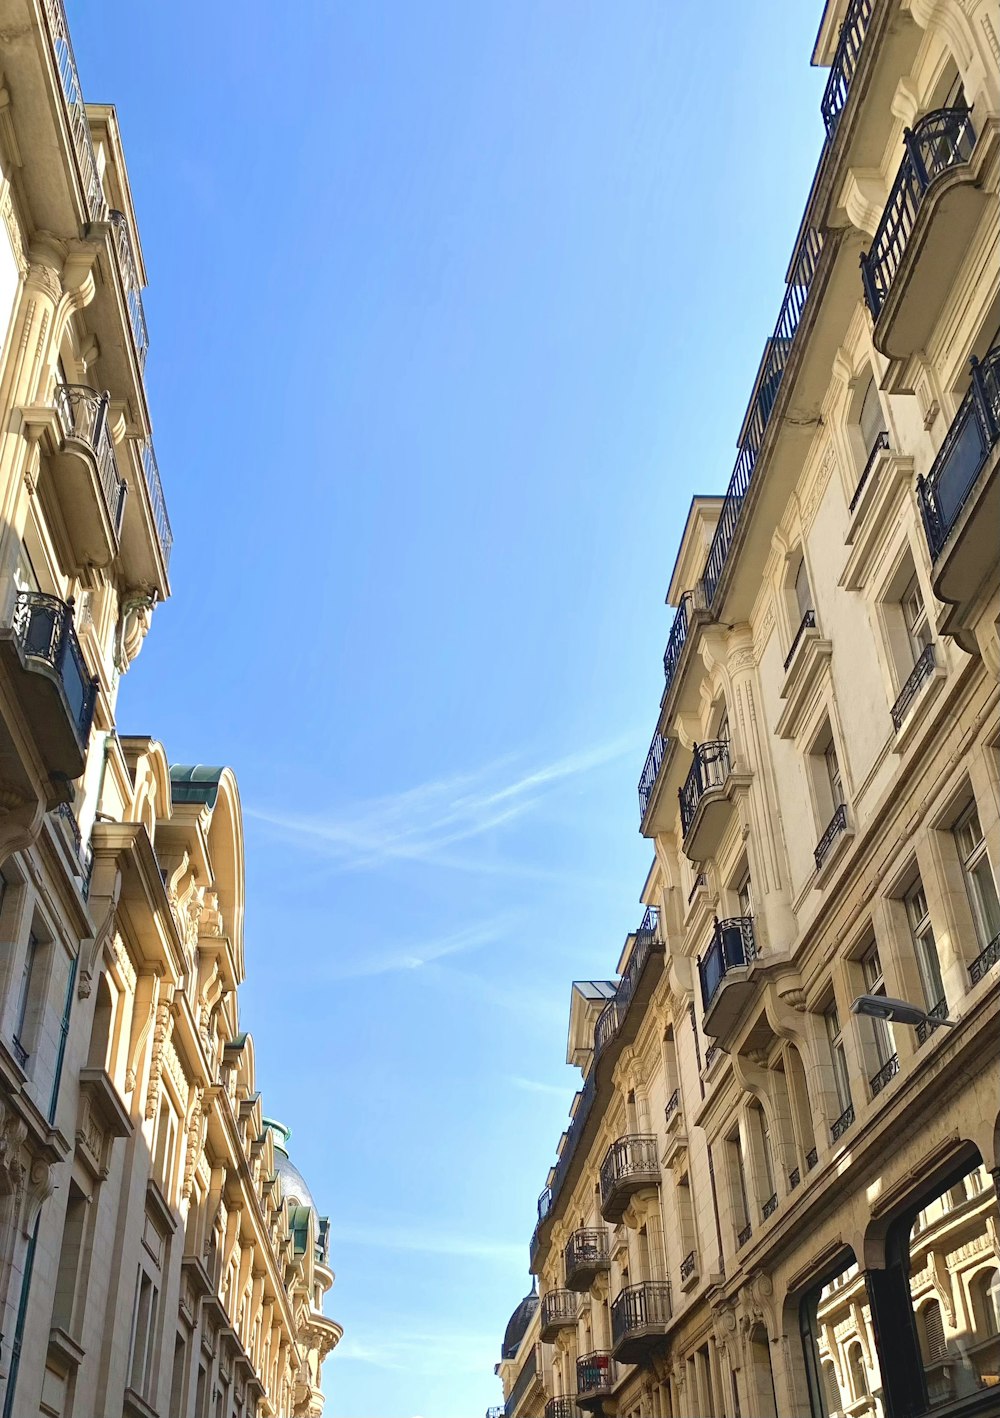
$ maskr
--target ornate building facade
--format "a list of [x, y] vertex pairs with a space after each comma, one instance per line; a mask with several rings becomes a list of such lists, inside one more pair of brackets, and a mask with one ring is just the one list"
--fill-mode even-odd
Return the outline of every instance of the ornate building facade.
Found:
[[321, 1365], [341, 1331], [322, 1311], [330, 1285], [329, 1229], [287, 1154], [288, 1131], [264, 1118], [255, 1077], [253, 1041], [240, 1027], [237, 998], [243, 975], [243, 826], [235, 779], [228, 769], [171, 767], [160, 744], [116, 732], [116, 693], [169, 587], [171, 530], [156, 462], [143, 371], [148, 339], [142, 298], [145, 276], [115, 110], [84, 104], [61, 0], [0, 0], [0, 757], [0, 1413], [1, 1417], [288, 1418], [322, 1413]]
[[[633, 1418], [906, 1418], [1000, 1414], [1000, 689], [1000, 203], [1000, 9], [994, 0], [828, 0], [813, 59], [831, 70], [822, 103], [825, 137], [773, 332], [765, 342], [726, 494], [694, 499], [668, 589], [674, 609], [655, 733], [639, 786], [641, 830], [653, 849], [640, 926], [628, 936], [613, 979], [573, 985], [567, 1058], [583, 1079], [539, 1204], [529, 1259], [540, 1286], [536, 1341], [502, 1357], [507, 1418], [573, 1418], [584, 1411]], [[910, 1002], [913, 1025], [880, 1016], [880, 997]]]

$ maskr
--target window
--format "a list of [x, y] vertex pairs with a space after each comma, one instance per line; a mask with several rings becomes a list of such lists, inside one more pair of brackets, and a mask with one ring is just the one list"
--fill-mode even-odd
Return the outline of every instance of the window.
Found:
[[158, 1119], [154, 1158], [154, 1175], [160, 1183], [167, 1198], [171, 1196], [178, 1126], [176, 1114], [165, 1097], [161, 1101]]
[[926, 608], [915, 572], [903, 590], [900, 603], [910, 651], [911, 663], [915, 664], [932, 640], [932, 635]]
[[888, 431], [875, 379], [873, 376], [869, 381], [863, 400], [859, 416], [860, 429], [866, 459], [871, 456], [881, 435]]
[[919, 1323], [918, 1329], [925, 1366], [930, 1367], [945, 1357], [946, 1347], [943, 1322], [940, 1305], [935, 1299], [922, 1308], [918, 1315]]
[[76, 1300], [83, 1251], [88, 1200], [71, 1179], [69, 1186], [65, 1219], [56, 1280], [56, 1290], [52, 1315], [52, 1325], [70, 1334], [74, 1334], [74, 1323], [81, 1306]]
[[834, 1077], [834, 1083], [841, 1114], [845, 1113], [852, 1105], [847, 1062], [836, 1003], [831, 1003], [824, 1012], [824, 1020]]
[[803, 556], [799, 562], [794, 581], [794, 595], [800, 623], [813, 608], [812, 603], [812, 595], [805, 560]]
[[28, 1047], [28, 1028], [30, 1024], [29, 1009], [33, 1002], [41, 948], [39, 938], [32, 932], [29, 938], [19, 985], [14, 1036], [14, 1040], [27, 1057]]
[[800, 1308], [800, 1330], [810, 1397], [810, 1418], [839, 1418], [843, 1413], [871, 1414], [882, 1410], [863, 1401], [882, 1388], [881, 1362], [892, 1358], [869, 1345], [870, 1363], [866, 1359], [858, 1331], [871, 1333], [871, 1314], [863, 1293], [857, 1286], [858, 1267], [851, 1252], [846, 1252], [836, 1273], [812, 1287], [802, 1300]]
[[860, 1344], [855, 1343], [850, 1346], [848, 1353], [853, 1394], [854, 1400], [860, 1400], [869, 1395], [869, 1388], [863, 1356]]
[[926, 1008], [928, 1012], [947, 1009], [947, 1003], [940, 970], [940, 964], [923, 885], [919, 880], [904, 898], [909, 927], [920, 974]]
[[954, 828], [954, 835], [960, 858], [980, 949], [984, 949], [1000, 932], [1000, 906], [996, 884], [986, 852], [985, 842], [976, 805], [968, 808]]
[[971, 1290], [976, 1331], [981, 1337], [995, 1337], [1000, 1334], [1000, 1268], [990, 1271], [982, 1272], [973, 1279]]
[[150, 1276], [140, 1268], [138, 1276], [134, 1310], [129, 1368], [129, 1386], [142, 1397], [148, 1397], [152, 1380], [158, 1296], [158, 1292]]
[[831, 736], [830, 740], [824, 752], [825, 767], [834, 810], [843, 805], [845, 800], [841, 773], [835, 744]]
[[733, 1185], [734, 1212], [738, 1231], [742, 1231], [749, 1223], [749, 1206], [747, 1182], [742, 1146], [739, 1132], [735, 1131], [727, 1139], [727, 1148]]
[[[886, 990], [877, 945], [873, 943], [863, 956], [861, 962], [865, 985], [865, 993], [874, 996], [885, 996]], [[869, 1018], [867, 1022], [871, 1027], [871, 1037], [879, 1068], [885, 1065], [895, 1052], [890, 1026], [885, 1020]]]
[[754, 913], [754, 907], [751, 877], [749, 870], [745, 870], [738, 882], [736, 888], [736, 893], [738, 905], [738, 915], [742, 917], [752, 917]]

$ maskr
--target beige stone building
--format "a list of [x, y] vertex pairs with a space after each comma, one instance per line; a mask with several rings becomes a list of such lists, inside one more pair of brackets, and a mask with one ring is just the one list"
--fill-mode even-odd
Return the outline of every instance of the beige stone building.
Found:
[[159, 743], [116, 732], [116, 691], [148, 632], [155, 604], [169, 594], [170, 527], [154, 452], [143, 370], [148, 339], [143, 309], [144, 268], [114, 108], [84, 104], [61, 0], [0, 0], [0, 819], [0, 1415], [4, 1418], [248, 1418], [322, 1413], [321, 1364], [341, 1335], [322, 1307], [330, 1285], [329, 1228], [288, 1155], [288, 1131], [263, 1117], [251, 1038], [241, 1030], [236, 997], [243, 975], [243, 826], [235, 779], [228, 769], [171, 767]]
[[[570, 1418], [582, 1411], [645, 1418], [770, 1418], [1000, 1414], [1000, 904], [1000, 473], [1000, 9], [995, 0], [830, 0], [823, 13], [813, 61], [830, 69], [822, 106], [826, 137], [789, 266], [787, 288], [756, 374], [726, 494], [694, 499], [670, 580], [664, 692], [639, 789], [641, 828], [654, 853], [641, 898], [647, 909], [608, 980], [573, 985], [567, 1058], [583, 1078], [540, 1203], [529, 1257], [541, 1291], [537, 1313], [500, 1366], [509, 1418]], [[910, 1001], [917, 1027], [851, 1011], [861, 995]]]

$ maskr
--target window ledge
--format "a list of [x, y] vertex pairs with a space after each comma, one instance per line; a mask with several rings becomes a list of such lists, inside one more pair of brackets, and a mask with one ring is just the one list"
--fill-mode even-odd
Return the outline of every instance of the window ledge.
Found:
[[50, 1330], [47, 1360], [65, 1375], [75, 1372], [85, 1357], [86, 1350], [64, 1329], [60, 1327], [54, 1327]]
[[812, 883], [813, 889], [822, 889], [828, 882], [838, 864], [847, 850], [850, 843], [854, 840], [855, 830], [849, 814], [845, 826], [839, 831], [827, 851], [821, 866], [815, 870]]
[[779, 737], [786, 739], [794, 738], [800, 727], [803, 716], [822, 675], [828, 668], [832, 653], [832, 643], [822, 638], [817, 629], [808, 629], [803, 635], [786, 672], [780, 694], [785, 705], [774, 728]]
[[899, 505], [914, 477], [914, 460], [886, 450], [873, 468], [848, 524], [844, 542], [851, 548], [838, 584], [846, 590], [862, 590], [872, 571], [877, 554], [887, 536], [893, 533], [898, 523]]
[[123, 1397], [123, 1413], [126, 1418], [159, 1418], [157, 1410], [133, 1388], [126, 1387]]

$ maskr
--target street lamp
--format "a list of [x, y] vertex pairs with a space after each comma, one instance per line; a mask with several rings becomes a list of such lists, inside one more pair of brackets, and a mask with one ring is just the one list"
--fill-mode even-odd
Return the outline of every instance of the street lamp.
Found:
[[904, 1000], [885, 996], [863, 995], [854, 999], [850, 1007], [852, 1013], [912, 1027], [923, 1025], [933, 1028], [940, 1026], [956, 1027], [958, 1022], [945, 1017], [940, 1018]]

